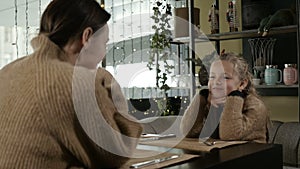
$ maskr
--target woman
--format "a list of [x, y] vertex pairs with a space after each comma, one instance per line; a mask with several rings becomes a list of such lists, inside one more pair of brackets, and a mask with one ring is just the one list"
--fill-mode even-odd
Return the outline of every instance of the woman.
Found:
[[267, 126], [269, 119], [267, 108], [258, 96], [255, 89], [252, 84], [252, 76], [248, 69], [248, 64], [244, 59], [232, 53], [225, 53], [220, 56], [220, 59], [213, 62], [210, 69], [208, 88], [200, 91], [200, 94], [196, 95], [184, 115], [181, 124], [181, 131], [188, 137], [210, 137], [225, 140], [243, 140], [261, 142], [267, 142]]
[[0, 97], [0, 152], [1, 156], [0, 163], [0, 168], [25, 168], [47, 168], [51, 169], [80, 168], [112, 168], [119, 167], [127, 161], [135, 148], [142, 129], [140, 125], [131, 117], [127, 113], [127, 105], [119, 86], [108, 72], [103, 69], [96, 69], [99, 62], [103, 59], [108, 38], [108, 29], [107, 22], [111, 16], [94, 0], [53, 0], [47, 7], [42, 16], [39, 35], [31, 41], [34, 49], [34, 53], [10, 63], [0, 71], [1, 82], [0, 87], [1, 92]]

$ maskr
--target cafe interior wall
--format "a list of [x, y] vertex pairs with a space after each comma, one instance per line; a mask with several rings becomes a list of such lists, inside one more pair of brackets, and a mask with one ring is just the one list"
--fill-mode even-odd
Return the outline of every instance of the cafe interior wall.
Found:
[[[299, 112], [298, 108], [299, 102], [299, 96], [262, 96], [262, 99], [265, 103], [270, 111], [270, 115], [272, 120], [278, 120], [287, 122], [288, 121], [299, 121]], [[200, 29], [206, 34], [210, 34], [210, 29], [208, 19], [208, 15], [210, 7], [213, 4], [214, 0], [201, 0], [199, 1], [195, 1], [195, 7], [200, 8]], [[243, 54], [242, 47], [242, 40], [228, 40], [220, 43], [220, 49], [226, 49], [226, 51], [230, 51]], [[225, 1], [219, 0], [220, 6], [219, 10], [220, 16], [219, 20], [220, 22], [220, 32], [225, 32], [229, 31], [228, 25], [225, 19], [225, 16], [229, 0]], [[212, 51], [207, 51], [211, 45], [210, 43], [205, 45], [197, 43], [196, 46], [196, 53], [203, 53], [204, 55]], [[241, 16], [241, 0], [237, 0], [237, 10], [239, 21], [239, 23], [242, 27]], [[242, 28], [240, 26], [239, 30]]]
[[[38, 26], [38, 20], [35, 18], [38, 18], [43, 10], [50, 1], [48, 0], [28, 1], [28, 7], [26, 11], [26, 3], [17, 0], [15, 5], [13, 1], [3, 0], [5, 1], [1, 1], [1, 11], [0, 15], [1, 19], [0, 26], [5, 27], [13, 27], [15, 24], [15, 12], [14, 7], [17, 3], [18, 7], [18, 25], [20, 28], [23, 24], [23, 28], [28, 23], [30, 30], [29, 28], [28, 36], [24, 36], [24, 41], [29, 42], [32, 37], [36, 31], [36, 29]], [[299, 117], [298, 102], [298, 97], [280, 96], [265, 96], [261, 98], [263, 99], [270, 110], [271, 116], [272, 119], [286, 121], [298, 121]], [[210, 7], [214, 0], [203, 0], [199, 1], [195, 1], [195, 7], [200, 8], [200, 19], [201, 31], [207, 34], [210, 33], [208, 18], [208, 12]], [[238, 53], [242, 53], [242, 44], [241, 40], [229, 40], [221, 43], [221, 48]], [[227, 7], [227, 1], [219, 1], [221, 6], [220, 11], [220, 22], [221, 32], [225, 32], [229, 30], [225, 19], [225, 15]], [[211, 43], [204, 44], [196, 44], [196, 53], [201, 57], [206, 54], [210, 53], [213, 48]], [[19, 42], [19, 47], [22, 51], [18, 53], [21, 56], [32, 50], [25, 46], [21, 46], [21, 44], [29, 44]], [[4, 49], [11, 49], [12, 55], [16, 54], [14, 45], [10, 45]], [[240, 0], [238, 0], [238, 17], [241, 18], [240, 9]], [[5, 59], [8, 60], [2, 63], [5, 64], [10, 60], [15, 58]], [[25, 21], [26, 15], [29, 19], [28, 22]], [[18, 40], [22, 40], [20, 36]]]

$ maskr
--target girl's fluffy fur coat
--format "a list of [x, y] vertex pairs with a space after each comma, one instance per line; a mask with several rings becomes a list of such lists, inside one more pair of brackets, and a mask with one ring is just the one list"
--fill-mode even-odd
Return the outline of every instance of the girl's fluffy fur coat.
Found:
[[[219, 125], [220, 140], [243, 140], [259, 142], [263, 143], [267, 142], [267, 125], [269, 121], [268, 111], [266, 107], [262, 101], [257, 97], [253, 95], [249, 94], [244, 98], [237, 96], [228, 96], [222, 113]], [[205, 120], [208, 114], [209, 109], [210, 105], [207, 100], [206, 97], [200, 94], [197, 94], [183, 116], [180, 127], [183, 134], [186, 134], [186, 137], [199, 137], [201, 131], [204, 125]]]

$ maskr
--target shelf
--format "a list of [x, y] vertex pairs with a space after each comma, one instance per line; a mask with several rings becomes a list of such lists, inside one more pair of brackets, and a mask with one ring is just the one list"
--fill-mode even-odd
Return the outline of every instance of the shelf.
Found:
[[[254, 30], [248, 30], [236, 32], [227, 32], [216, 34], [202, 35], [198, 37], [195, 38], [195, 43], [211, 41], [230, 40], [235, 39], [246, 38], [250, 38], [261, 37], [261, 35], [257, 33], [257, 29], [252, 29]], [[274, 35], [297, 32], [297, 25], [289, 25], [291, 26], [287, 26], [271, 28], [267, 36]], [[171, 43], [177, 44], [178, 43], [189, 43], [190, 38], [188, 37], [181, 37], [179, 38], [174, 38], [174, 39]]]
[[286, 88], [298, 88], [298, 85], [286, 85], [281, 84], [277, 85], [255, 85], [255, 87], [256, 89], [261, 88], [265, 89], [266, 88], [271, 89]]
[[[298, 96], [298, 84], [294, 85], [289, 85], [291, 86], [280, 84], [278, 85], [256, 85], [255, 87], [258, 92], [259, 95], [264, 96]], [[207, 89], [207, 86], [197, 86], [198, 89]]]
[[[260, 36], [262, 35], [257, 33], [257, 29], [253, 29], [255, 30], [247, 30], [239, 32], [229, 32], [217, 34], [214, 34], [208, 35], [208, 38], [211, 40], [226, 40], [243, 38], [247, 38], [262, 37]], [[289, 33], [296, 32], [297, 30], [297, 25], [289, 25], [291, 26], [287, 26], [271, 28], [268, 34], [268, 36], [273, 35]]]
[[[172, 44], [185, 44], [189, 43], [190, 39], [189, 37], [180, 37], [178, 38], [174, 38], [173, 41], [169, 42]], [[203, 35], [200, 36], [195, 38], [195, 43], [204, 42], [209, 42], [210, 40], [207, 36]]]
[[258, 91], [259, 95], [264, 96], [298, 96], [298, 85], [293, 85], [289, 86], [285, 85], [258, 85], [256, 86], [255, 87], [257, 91]]

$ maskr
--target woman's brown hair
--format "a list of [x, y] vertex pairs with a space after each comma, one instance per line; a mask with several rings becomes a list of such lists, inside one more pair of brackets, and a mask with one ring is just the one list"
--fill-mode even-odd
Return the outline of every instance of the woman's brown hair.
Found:
[[41, 19], [40, 30], [39, 34], [44, 34], [49, 37], [49, 39], [62, 48], [66, 45], [69, 40], [74, 40], [80, 38], [84, 29], [90, 26], [93, 30], [95, 32], [104, 25], [106, 24], [110, 17], [110, 14], [100, 7], [99, 3], [94, 0], [53, 0], [48, 6], [44, 12]]

